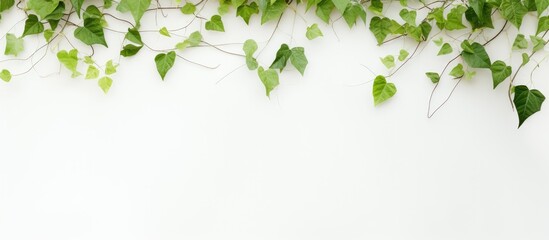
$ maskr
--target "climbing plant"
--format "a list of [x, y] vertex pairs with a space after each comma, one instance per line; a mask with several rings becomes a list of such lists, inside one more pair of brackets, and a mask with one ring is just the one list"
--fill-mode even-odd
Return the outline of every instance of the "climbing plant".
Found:
[[[280, 45], [272, 62], [266, 65], [259, 62], [256, 57], [260, 54], [257, 42], [252, 39], [242, 42], [242, 52], [230, 52], [203, 39], [203, 31], [240, 31], [225, 28], [223, 20], [229, 17], [238, 17], [247, 24], [258, 20], [262, 26], [270, 22], [275, 25], [274, 32], [287, 12], [313, 11], [321, 21], [329, 25], [342, 18], [350, 29], [364, 24], [380, 46], [399, 39], [406, 39], [417, 43], [414, 49], [401, 49], [398, 54], [379, 57], [381, 63], [390, 70], [388, 74], [375, 76], [373, 80], [372, 93], [374, 105], [380, 105], [393, 97], [397, 92], [397, 87], [392, 80], [395, 74], [415, 56], [422, 45], [433, 44], [439, 48], [437, 55], [453, 55], [450, 61], [440, 66], [440, 70], [428, 72], [422, 77], [433, 82], [433, 94], [442, 81], [454, 81], [456, 86], [464, 79], [474, 78], [476, 71], [486, 71], [490, 73], [493, 88], [505, 87], [511, 105], [518, 115], [519, 127], [531, 116], [540, 110], [545, 98], [539, 90], [533, 88], [533, 80], [528, 86], [515, 84], [519, 72], [529, 64], [538, 52], [543, 52], [547, 41], [546, 36], [549, 29], [549, 16], [545, 13], [549, 5], [549, 0], [425, 0], [412, 1], [404, 0], [215, 0], [216, 13], [205, 17], [202, 11], [209, 0], [173, 0], [169, 3], [147, 0], [0, 0], [0, 20], [11, 9], [24, 12], [25, 17], [3, 35], [5, 59], [0, 61], [0, 79], [8, 83], [15, 77], [28, 73], [39, 61], [33, 61], [32, 66], [24, 72], [13, 72], [5, 66], [9, 61], [30, 61], [38, 52], [66, 40], [73, 48], [57, 49], [56, 56], [61, 65], [71, 73], [71, 77], [96, 80], [101, 90], [107, 93], [113, 83], [112, 76], [124, 58], [133, 58], [144, 50], [155, 52], [154, 63], [160, 79], [165, 80], [170, 77], [169, 72], [181, 60], [189, 64], [204, 65], [185, 58], [186, 49], [198, 47], [211, 47], [223, 53], [242, 57], [242, 63], [251, 71], [255, 71], [265, 90], [266, 97], [279, 85], [279, 76], [287, 66], [296, 69], [301, 75], [305, 74], [308, 63], [305, 50], [302, 46]], [[141, 23], [146, 13], [172, 11], [187, 17], [191, 20], [176, 30], [160, 27], [154, 31], [143, 29]], [[493, 59], [485, 48], [510, 28], [515, 28], [517, 33], [509, 48], [521, 56], [522, 62], [515, 67], [509, 59]], [[179, 39], [178, 43], [165, 49], [155, 49], [142, 38], [142, 34], [154, 34]], [[120, 58], [98, 63], [94, 57], [95, 50], [98, 46], [104, 51], [119, 51]], [[311, 41], [324, 36], [321, 28], [315, 22], [301, 32]], [[21, 58], [28, 37], [39, 39], [43, 43], [29, 55]], [[105, 37], [110, 32], [119, 34], [123, 39], [123, 46], [117, 47], [107, 41]], [[533, 33], [521, 25], [527, 16], [534, 19], [537, 24]], [[196, 18], [203, 22], [200, 28], [187, 34], [187, 28]], [[92, 53], [84, 53], [70, 42], [78, 41], [90, 48]], [[114, 21], [126, 25], [124, 29], [112, 29], [109, 24]], [[429, 101], [428, 117], [433, 116], [442, 105], [432, 110]], [[399, 14], [389, 14], [386, 6], [391, 6]], [[492, 29], [490, 38], [482, 38], [488, 29]], [[540, 60], [535, 63], [532, 72], [540, 67]], [[450, 32], [460, 32], [460, 37], [453, 37]]]

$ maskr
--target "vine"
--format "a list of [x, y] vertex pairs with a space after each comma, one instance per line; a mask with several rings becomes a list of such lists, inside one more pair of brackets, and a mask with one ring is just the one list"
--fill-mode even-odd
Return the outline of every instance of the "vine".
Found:
[[[285, 13], [292, 10], [302, 18], [297, 12], [299, 6], [306, 11], [313, 11], [319, 19], [329, 25], [343, 18], [350, 29], [362, 22], [368, 27], [379, 46], [402, 39], [409, 39], [417, 43], [412, 51], [401, 49], [397, 55], [388, 55], [380, 58], [381, 63], [391, 71], [385, 75], [377, 75], [373, 81], [372, 94], [375, 106], [381, 104], [392, 98], [397, 92], [396, 83], [389, 81], [415, 56], [421, 52], [421, 48], [432, 43], [439, 48], [437, 55], [455, 55], [438, 71], [426, 72], [424, 76], [434, 84], [429, 101], [427, 116], [432, 117], [449, 99], [462, 80], [474, 78], [476, 71], [490, 71], [492, 78], [492, 85], [494, 89], [509, 79], [506, 92], [512, 107], [517, 113], [520, 127], [524, 121], [541, 109], [545, 96], [538, 90], [532, 88], [532, 78], [529, 86], [515, 84], [521, 70], [525, 68], [538, 52], [543, 52], [548, 40], [545, 38], [549, 29], [549, 16], [545, 15], [549, 0], [421, 0], [411, 2], [400, 0], [217, 0], [217, 12], [209, 17], [201, 14], [208, 1], [172, 0], [166, 7], [158, 0], [31, 0], [0, 0], [0, 18], [11, 9], [24, 12], [26, 17], [18, 22], [2, 37], [5, 42], [4, 55], [9, 57], [0, 61], [0, 79], [7, 82], [32, 70], [47, 55], [47, 50], [64, 41], [73, 48], [57, 50], [56, 56], [62, 66], [71, 72], [71, 77], [96, 80], [103, 92], [107, 93], [114, 82], [112, 78], [123, 58], [130, 58], [145, 50], [155, 52], [154, 62], [160, 79], [164, 80], [169, 77], [169, 72], [179, 60], [211, 69], [216, 68], [186, 58], [183, 54], [189, 48], [205, 47], [242, 58], [242, 63], [251, 71], [256, 71], [268, 97], [279, 84], [279, 76], [289, 64], [304, 76], [308, 63], [304, 47], [284, 43], [280, 45], [275, 57], [270, 65], [261, 64], [257, 59], [265, 48], [260, 51], [256, 41], [250, 39], [243, 42], [241, 52], [226, 51], [221, 45], [212, 44], [203, 39], [202, 31], [226, 32], [223, 20], [232, 11], [247, 24], [259, 17], [261, 24], [276, 22], [275, 27], [267, 42], [269, 44]], [[510, 27], [518, 31], [510, 48], [521, 57], [522, 63], [514, 68], [511, 59], [492, 60], [485, 47], [503, 35]], [[191, 20], [176, 29], [162, 28], [150, 30], [141, 28], [141, 20], [145, 14], [152, 13], [167, 18], [166, 11], [177, 11]], [[180, 39], [174, 46], [164, 49], [156, 49], [142, 38], [142, 34], [159, 34], [165, 37]], [[435, 107], [430, 103], [441, 81], [454, 81], [454, 87], [442, 104]], [[116, 49], [120, 51], [118, 60], [112, 59], [103, 64], [98, 63], [94, 56], [97, 46], [103, 46], [106, 50]], [[321, 28], [315, 23], [303, 29], [305, 37], [311, 41], [324, 36]], [[18, 58], [25, 49], [26, 38], [41, 38], [42, 44], [26, 57]], [[528, 16], [538, 21], [535, 32], [526, 35], [520, 31], [523, 21]], [[27, 70], [12, 73], [6, 66], [9, 62], [31, 61], [31, 65]], [[117, 49], [106, 41], [105, 34], [120, 34], [124, 43]], [[384, 9], [393, 3], [398, 5], [398, 17], [391, 17]], [[197, 19], [203, 22], [199, 29], [189, 34], [183, 34]], [[89, 47], [89, 53], [78, 48], [72, 43], [76, 40]], [[113, 20], [128, 27], [123, 29], [111, 28], [109, 24]], [[45, 53], [35, 62], [34, 57], [41, 51]], [[537, 61], [530, 75], [541, 66]], [[492, 36], [486, 37], [485, 32], [494, 32]], [[454, 37], [451, 32], [458, 32], [460, 36]], [[22, 30], [16, 28], [24, 22]]]

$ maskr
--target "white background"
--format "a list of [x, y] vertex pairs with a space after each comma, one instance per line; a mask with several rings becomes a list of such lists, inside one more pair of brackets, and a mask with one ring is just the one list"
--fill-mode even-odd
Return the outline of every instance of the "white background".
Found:
[[[517, 130], [518, 120], [506, 96], [508, 80], [493, 91], [490, 73], [479, 69], [475, 78], [461, 83], [448, 103], [431, 119], [426, 118], [429, 95], [433, 85], [423, 74], [427, 71], [440, 71], [453, 54], [436, 58], [437, 48], [432, 42], [420, 46], [421, 52], [388, 81], [396, 83], [398, 91], [394, 98], [374, 109], [370, 81], [375, 77], [363, 64], [377, 74], [388, 74], [378, 58], [405, 48], [411, 52], [415, 46], [411, 41], [399, 40], [378, 48], [363, 22], [350, 31], [342, 19], [335, 23], [336, 35], [330, 26], [320, 22], [313, 14], [300, 12], [309, 22], [289, 11], [266, 50], [258, 58], [263, 65], [269, 65], [281, 43], [304, 47], [310, 63], [303, 78], [291, 66], [281, 74], [281, 84], [268, 99], [256, 74], [242, 67], [217, 83], [225, 75], [244, 64], [244, 60], [206, 47], [186, 50], [182, 54], [192, 60], [219, 68], [211, 70], [179, 60], [163, 82], [154, 67], [154, 52], [144, 50], [136, 57], [118, 60], [116, 51], [124, 35], [106, 31], [111, 51], [96, 46], [97, 61], [103, 62], [112, 57], [121, 63], [109, 94], [103, 94], [95, 81], [72, 78], [55, 60], [55, 51], [71, 47], [64, 41], [28, 74], [0, 84], [0, 239], [11, 240], [128, 239], [236, 239], [240, 240], [277, 239], [547, 239], [549, 235], [549, 111], [545, 107]], [[261, 27], [255, 15], [249, 28], [231, 12], [224, 19], [227, 33], [202, 31], [206, 40], [213, 44], [240, 43], [249, 38], [255, 38], [263, 48], [274, 27], [274, 22]], [[492, 60], [501, 59], [519, 66], [520, 53], [510, 54], [508, 50], [517, 31], [512, 27], [488, 47]], [[529, 84], [529, 74], [535, 63], [531, 63], [516, 81], [549, 93], [548, 66], [545, 62], [533, 73], [534, 83]], [[150, 13], [145, 16], [143, 29], [175, 28], [190, 20], [181, 16], [181, 22], [170, 22]], [[153, 32], [142, 36], [157, 49], [169, 48], [182, 38], [169, 39]], [[432, 104], [437, 105], [447, 96], [455, 81], [445, 76]], [[306, 26], [319, 22], [325, 37], [308, 42], [304, 35]], [[23, 16], [12, 11], [2, 16], [2, 35]], [[495, 21], [496, 30], [484, 32], [475, 40], [482, 42], [494, 35], [504, 22]], [[26, 39], [26, 56], [41, 42], [39, 36]], [[31, 63], [9, 65], [14, 73], [27, 69]], [[123, 30], [128, 26], [107, 18], [114, 29]], [[241, 45], [228, 45], [224, 50], [241, 53]], [[522, 31], [530, 35], [536, 24], [531, 22]], [[90, 49], [74, 41], [85, 55]], [[214, 9], [212, 4], [202, 15], [210, 16]], [[460, 42], [445, 37], [457, 49]], [[20, 36], [21, 25], [11, 31]], [[173, 17], [181, 15], [174, 11], [166, 13]]]

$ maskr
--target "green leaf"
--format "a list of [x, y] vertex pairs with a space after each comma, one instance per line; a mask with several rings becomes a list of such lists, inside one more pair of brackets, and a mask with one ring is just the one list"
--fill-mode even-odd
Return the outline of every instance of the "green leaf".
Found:
[[504, 19], [505, 19], [512, 23], [515, 27], [520, 28], [523, 18], [529, 10], [522, 4], [520, 0], [502, 0], [502, 2], [500, 8], [500, 12]]
[[523, 66], [527, 64], [530, 60], [530, 56], [526, 53], [523, 53], [522, 56], [522, 62], [521, 66]]
[[91, 56], [85, 56], [83, 60], [84, 62], [85, 63], [91, 65], [91, 64], [95, 64], [95, 62], [92, 58]]
[[[536, 32], [536, 36], [537, 35], [542, 32], [544, 32], [549, 30], [549, 16], [544, 16], [539, 18], [538, 24]], [[547, 0], [548, 1], [549, 3], [549, 0]]]
[[117, 10], [121, 12], [127, 12], [129, 11], [132, 15], [136, 23], [139, 25], [141, 19], [144, 13], [149, 7], [151, 3], [151, 0], [121, 0], [118, 6], [117, 5]]
[[196, 32], [191, 33], [187, 39], [182, 42], [178, 43], [176, 46], [177, 49], [182, 50], [183, 50], [190, 46], [191, 47], [193, 47], [199, 45], [202, 40], [202, 36], [200, 32], [198, 31], [194, 31]]
[[[493, 28], [492, 17], [491, 19], [492, 8], [490, 5], [486, 4], [479, 4], [481, 5], [479, 11], [481, 11], [480, 16], [478, 15], [477, 11], [473, 7], [469, 7], [465, 13], [465, 16], [472, 26], [473, 30], [487, 27], [488, 28]], [[482, 2], [485, 0], [476, 0], [477, 4], [478, 2]]]
[[378, 45], [381, 45], [389, 34], [391, 34], [391, 30], [390, 29], [392, 25], [391, 21], [387, 18], [380, 18], [376, 16], [371, 19], [369, 28], [370, 30], [374, 35], [378, 43]]
[[87, 45], [100, 44], [108, 48], [104, 35], [103, 27], [101, 23], [101, 19], [97, 17], [97, 14], [100, 13], [98, 9], [95, 6], [91, 5], [86, 10], [84, 14], [84, 26], [77, 28], [74, 32], [74, 36], [81, 41]]
[[277, 51], [275, 60], [273, 62], [270, 67], [270, 69], [278, 69], [281, 71], [283, 70], [287, 63], [292, 53], [287, 44], [282, 44], [278, 51]]
[[316, 10], [316, 12], [315, 12], [318, 17], [326, 23], [329, 23], [331, 13], [335, 7], [331, 0], [322, 0], [322, 1], [318, 3]]
[[354, 4], [349, 4], [345, 11], [344, 11], [342, 15], [349, 27], [352, 27], [356, 22], [358, 18], [362, 19], [363, 22], [366, 22], [366, 13], [362, 5], [352, 3]]
[[549, 0], [535, 0], [536, 9], [538, 13], [538, 15], [540, 15], [546, 10], [549, 5]]
[[44, 37], [47, 43], [48, 41], [48, 44], [51, 40], [53, 36], [54, 32], [53, 30], [49, 29], [48, 29], [44, 31]]
[[434, 72], [427, 72], [425, 73], [428, 78], [434, 83], [438, 83], [440, 80], [440, 75], [438, 73]]
[[466, 40], [462, 43], [462, 48], [465, 48], [464, 49], [461, 54], [466, 63], [471, 67], [476, 68], [490, 68], [491, 64], [491, 61], [483, 46], [480, 44], [475, 42], [471, 44]]
[[196, 6], [192, 3], [188, 2], [180, 9], [183, 14], [189, 15], [194, 14], [196, 10]]
[[409, 56], [409, 52], [403, 49], [401, 49], [399, 53], [398, 59], [399, 61], [403, 61]]
[[46, 16], [45, 16], [43, 20], [49, 20], [49, 21], [51, 25], [51, 20], [55, 20], [53, 21], [59, 20], [64, 16], [65, 6], [64, 2], [60, 1], [54, 11], [52, 12]]
[[130, 41], [139, 45], [143, 45], [143, 43], [140, 34], [137, 29], [133, 28], [128, 28], [128, 33], [126, 33], [125, 38], [126, 39]]
[[112, 6], [113, 0], [103, 0], [105, 10], [106, 9], [108, 9]]
[[231, 4], [227, 3], [220, 3], [218, 7], [218, 11], [219, 15], [226, 15], [224, 14], [228, 13], [229, 9], [231, 6]]
[[302, 47], [295, 47], [291, 49], [290, 61], [293, 66], [302, 74], [300, 75], [304, 75], [304, 72], [308, 63], [308, 61], [304, 53], [304, 48]]
[[7, 10], [13, 6], [15, 1], [13, 0], [1, 0], [0, 3], [0, 12]]
[[317, 24], [315, 23], [308, 27], [307, 28], [306, 35], [307, 39], [312, 40], [318, 37], [324, 36], [323, 35], [323, 34], [320, 29], [319, 29]]
[[528, 43], [523, 34], [517, 34], [517, 35], [513, 43], [512, 49], [515, 50], [524, 49], [528, 48]]
[[74, 49], [73, 49], [68, 52], [65, 50], [60, 51], [57, 53], [57, 57], [60, 62], [69, 70], [72, 72], [72, 78], [78, 77], [81, 73], [77, 71], [78, 61], [78, 50]]
[[85, 79], [89, 80], [90, 79], [95, 79], [99, 77], [100, 72], [96, 67], [92, 65], [88, 65], [88, 68], [86, 74]]
[[81, 10], [84, 0], [71, 0], [71, 2], [78, 16], [80, 17], [80, 14]]
[[25, 25], [23, 33], [21, 37], [24, 37], [28, 35], [37, 34], [41, 33], [44, 31], [44, 27], [42, 23], [39, 21], [37, 16], [32, 14], [31, 15], [30, 14], [25, 22]]
[[213, 31], [217, 31], [224, 32], [224, 26], [220, 15], [215, 15], [211, 17], [210, 21], [207, 21], [205, 25], [205, 29], [208, 30]]
[[285, 10], [288, 5], [286, 4], [285, 0], [277, 0], [272, 4], [268, 5], [265, 10], [262, 14], [261, 19], [261, 24], [263, 24], [271, 20], [278, 20], [281, 16]]
[[253, 14], [257, 14], [259, 13], [259, 9], [257, 4], [254, 2], [253, 2], [248, 5], [245, 5], [245, 4], [238, 7], [237, 10], [236, 15], [242, 17], [246, 24], [249, 24], [249, 20], [250, 18]]
[[447, 20], [445, 22], [444, 27], [448, 30], [457, 30], [466, 28], [466, 27], [462, 22], [463, 16], [467, 9], [468, 8], [462, 5], [458, 5], [450, 10], [450, 12], [447, 16]]
[[402, 9], [399, 14], [402, 19], [407, 23], [410, 25], [415, 26], [416, 26], [416, 22], [417, 12], [415, 11], [410, 11], [406, 9]]
[[173, 66], [175, 62], [176, 55], [174, 51], [171, 51], [167, 53], [163, 53], [156, 55], [155, 60], [157, 70], [163, 81], [167, 73]]
[[167, 37], [171, 37], [171, 36], [167, 28], [166, 27], [162, 27], [159, 31], [160, 34]]
[[367, 8], [371, 11], [376, 14], [381, 15], [382, 15], [383, 7], [383, 2], [382, 4], [381, 0], [371, 0], [371, 5]]
[[264, 70], [263, 67], [259, 67], [258, 70], [258, 75], [266, 90], [266, 97], [267, 95], [270, 99], [270, 92], [279, 85], [279, 79], [278, 74], [274, 69], [270, 69]]
[[395, 67], [395, 60], [393, 56], [392, 55], [388, 55], [382, 58], [380, 58], [381, 62], [385, 65], [385, 67], [389, 69]]
[[374, 105], [376, 106], [384, 102], [394, 96], [397, 90], [395, 85], [393, 84], [395, 83], [387, 83], [387, 82], [384, 76], [378, 75], [374, 80], [372, 93], [374, 100]]
[[117, 72], [117, 70], [118, 64], [114, 64], [112, 60], [110, 60], [106, 63], [105, 74], [110, 75], [111, 75]]
[[453, 52], [453, 49], [450, 44], [446, 43], [444, 43], [439, 51], [437, 55], [445, 55]]
[[546, 43], [544, 39], [540, 37], [531, 35], [533, 36], [530, 36], [531, 41], [533, 45], [533, 52], [536, 52], [544, 48], [544, 47]]
[[128, 44], [124, 46], [120, 53], [120, 55], [124, 57], [128, 57], [136, 55], [140, 50], [143, 47], [141, 46], [137, 46], [132, 44]]
[[252, 39], [249, 39], [245, 41], [243, 45], [243, 50], [245, 54], [245, 56], [253, 56], [253, 55], [258, 48], [258, 46], [256, 42]]
[[435, 20], [437, 27], [442, 30], [443, 28], [444, 30], [446, 21], [444, 17], [444, 8], [440, 7], [438, 7], [431, 10], [431, 11], [427, 16], [427, 20]]
[[42, 19], [43, 19], [48, 15], [54, 11], [58, 5], [60, 1], [61, 0], [28, 0], [27, 3], [27, 7], [35, 12]]
[[5, 82], [10, 82], [12, 77], [11, 73], [7, 69], [3, 69], [0, 73], [0, 79], [1, 79]]
[[252, 56], [247, 56], [245, 57], [246, 59], [246, 64], [249, 70], [254, 70], [258, 68], [258, 63], [256, 59]]
[[237, 8], [247, 2], [247, 0], [231, 0], [231, 5], [235, 8]]
[[336, 8], [342, 13], [344, 12], [347, 6], [351, 1], [349, 0], [331, 0]]
[[504, 61], [497, 60], [491, 65], [490, 69], [492, 73], [493, 85], [494, 90], [498, 85], [511, 75], [512, 71], [512, 70], [511, 66], [507, 66]]
[[441, 37], [432, 41], [434, 42], [436, 46], [442, 46], [444, 42], [443, 38]]
[[102, 89], [105, 94], [107, 94], [109, 90], [112, 85], [112, 79], [110, 77], [104, 76], [98, 80], [98, 84], [101, 89]]
[[6, 55], [11, 55], [16, 56], [24, 50], [23, 38], [18, 38], [14, 35], [10, 33], [9, 33], [7, 34], [6, 35], [6, 45], [4, 53]]
[[455, 77], [455, 78], [459, 78], [463, 77], [465, 73], [463, 69], [463, 65], [462, 64], [458, 64], [450, 71], [449, 75]]
[[516, 108], [519, 119], [519, 123], [518, 127], [520, 127], [524, 122], [527, 119], [535, 113], [540, 111], [542, 104], [545, 100], [545, 96], [538, 90], [534, 89], [530, 90], [527, 86], [521, 85], [514, 87], [514, 97], [513, 101]]

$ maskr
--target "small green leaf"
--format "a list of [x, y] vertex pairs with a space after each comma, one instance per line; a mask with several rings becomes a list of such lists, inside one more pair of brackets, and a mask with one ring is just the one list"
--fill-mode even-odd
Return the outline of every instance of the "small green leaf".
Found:
[[91, 65], [91, 64], [95, 64], [95, 61], [93, 60], [91, 56], [85, 56], [83, 62], [84, 60], [84, 63]]
[[535, 0], [535, 4], [538, 15], [540, 15], [546, 10], [549, 5], [549, 0]]
[[231, 4], [227, 3], [220, 3], [217, 10], [218, 10], [218, 14], [221, 15], [226, 15], [224, 14], [228, 13], [229, 9], [231, 6]]
[[128, 57], [136, 55], [140, 50], [143, 47], [141, 46], [137, 46], [132, 44], [128, 44], [124, 46], [120, 53], [120, 55], [124, 57]]
[[217, 31], [224, 32], [224, 26], [220, 15], [215, 15], [211, 17], [210, 21], [207, 21], [205, 25], [205, 29], [208, 30], [213, 31]]
[[465, 73], [463, 69], [463, 65], [462, 64], [458, 64], [450, 71], [449, 75], [455, 77], [455, 78], [459, 78], [463, 77]]
[[37, 16], [32, 14], [31, 15], [30, 14], [25, 22], [25, 25], [23, 33], [21, 37], [24, 37], [28, 35], [37, 34], [42, 33], [44, 30], [44, 25], [39, 21]]
[[254, 70], [258, 68], [258, 63], [256, 59], [252, 56], [247, 56], [245, 57], [246, 59], [246, 64], [249, 70]]
[[318, 37], [324, 36], [323, 35], [323, 34], [320, 29], [319, 29], [317, 24], [315, 23], [308, 27], [307, 28], [306, 35], [307, 39], [312, 40]]
[[544, 48], [544, 47], [546, 43], [544, 39], [540, 37], [531, 35], [533, 36], [530, 36], [531, 41], [533, 45], [533, 52], [536, 52]]
[[[281, 16], [287, 7], [289, 5], [284, 1], [286, 0], [276, 0], [275, 2], [267, 6], [264, 12], [262, 12], [261, 20], [261, 24], [263, 24], [269, 21], [274, 20], [278, 20]], [[329, 1], [331, 0], [326, 0]]]
[[383, 2], [382, 4], [381, 0], [371, 0], [371, 5], [367, 8], [371, 11], [376, 14], [381, 15], [382, 15], [383, 7]]
[[16, 56], [24, 50], [23, 38], [18, 38], [14, 35], [10, 33], [9, 33], [7, 34], [6, 35], [6, 45], [4, 53], [6, 55], [11, 55]]
[[392, 21], [387, 18], [380, 18], [376, 16], [371, 19], [369, 28], [374, 35], [378, 43], [378, 45], [381, 45], [389, 34], [391, 34], [391, 27], [393, 26], [391, 22]]
[[528, 43], [524, 35], [522, 34], [517, 34], [517, 35], [513, 43], [512, 49], [515, 50], [524, 49], [528, 48]]
[[1, 0], [0, 3], [0, 12], [10, 9], [14, 4], [16, 2], [13, 0]]
[[304, 53], [304, 48], [302, 47], [295, 47], [291, 49], [290, 61], [293, 66], [303, 75], [307, 65], [308, 65], [308, 61]]
[[530, 60], [530, 56], [526, 53], [523, 53], [522, 56], [522, 62], [521, 66], [523, 66], [527, 64]]
[[484, 47], [480, 44], [475, 42], [471, 44], [466, 40], [462, 43], [463, 52], [461, 53], [462, 57], [469, 66], [475, 68], [490, 68], [491, 64], [491, 60], [486, 52]]
[[112, 60], [110, 60], [106, 63], [105, 74], [110, 75], [111, 75], [117, 72], [117, 70], [118, 64], [114, 64]]
[[102, 89], [105, 94], [107, 94], [109, 90], [112, 85], [112, 79], [110, 77], [104, 76], [98, 80], [98, 84], [101, 89]]
[[416, 22], [417, 12], [415, 11], [409, 11], [409, 10], [404, 8], [404, 9], [401, 10], [399, 14], [400, 16], [404, 21], [410, 25], [415, 26], [416, 26]]
[[243, 45], [243, 50], [245, 54], [245, 56], [253, 56], [253, 55], [258, 48], [258, 46], [256, 42], [253, 39], [249, 39], [245, 41]]
[[167, 28], [166, 27], [162, 27], [159, 31], [160, 34], [167, 37], [171, 37], [171, 36]]
[[378, 75], [374, 80], [372, 93], [374, 100], [374, 105], [376, 106], [384, 102], [394, 96], [397, 90], [395, 85], [393, 84], [395, 83], [387, 83], [387, 82], [384, 76]]
[[[74, 36], [81, 41], [87, 45], [100, 44], [106, 47], [108, 47], [105, 40], [103, 28], [100, 18], [96, 17], [98, 13], [100, 14], [99, 10], [95, 6], [91, 5], [86, 10], [84, 14], [84, 26], [77, 28], [74, 32]], [[88, 15], [88, 17], [85, 16]]]
[[84, 0], [71, 0], [71, 2], [78, 16], [80, 17], [80, 14], [81, 10]]
[[350, 0], [331, 0], [336, 8], [342, 13], [344, 12], [347, 6], [350, 2]]
[[518, 127], [520, 127], [524, 122], [527, 119], [536, 112], [540, 111], [542, 104], [545, 100], [545, 96], [538, 90], [534, 89], [530, 90], [527, 86], [521, 85], [514, 87], [514, 97], [513, 102], [516, 108], [519, 119], [519, 123]]
[[49, 1], [43, 0], [28, 0], [27, 3], [27, 7], [35, 12], [42, 19], [43, 19], [48, 15], [53, 12], [58, 5], [60, 1], [61, 0], [47, 0]]
[[409, 52], [403, 49], [401, 49], [399, 53], [398, 59], [399, 61], [403, 61], [409, 56]]
[[388, 55], [382, 58], [380, 58], [381, 62], [385, 65], [385, 67], [389, 69], [395, 67], [395, 60], [393, 56], [392, 55]]
[[194, 14], [196, 10], [196, 6], [192, 3], [188, 2], [180, 9], [183, 14], [189, 15]]
[[175, 62], [176, 55], [174, 51], [171, 51], [167, 53], [163, 53], [156, 55], [155, 60], [157, 70], [163, 81], [167, 73], [173, 66]]
[[259, 66], [258, 71], [258, 77], [259, 75], [261, 81], [265, 87], [266, 92], [266, 96], [270, 97], [270, 92], [279, 85], [279, 79], [278, 74], [274, 69], [270, 69], [264, 70], [264, 68]]
[[100, 72], [95, 66], [91, 65], [89, 65], [86, 74], [85, 79], [89, 80], [90, 79], [95, 79], [99, 77]]
[[136, 23], [139, 25], [140, 21], [140, 20], [145, 12], [149, 7], [151, 3], [151, 0], [121, 0], [116, 9], [121, 12], [127, 12], [129, 11], [132, 15]]
[[270, 67], [270, 69], [278, 69], [281, 71], [283, 70], [287, 63], [292, 53], [287, 44], [282, 44], [278, 51], [277, 51], [275, 60], [273, 62]]
[[54, 32], [53, 30], [49, 29], [48, 29], [44, 31], [44, 37], [47, 43], [48, 41], [48, 44], [51, 40], [53, 36]]
[[520, 28], [522, 21], [528, 10], [522, 3], [520, 0], [502, 0], [502, 2], [500, 6], [500, 12], [504, 19], [505, 19], [511, 22], [515, 27]]
[[349, 27], [351, 27], [356, 24], [357, 19], [361, 18], [364, 23], [366, 22], [366, 13], [362, 5], [353, 3], [349, 4], [345, 10], [342, 15]]
[[143, 45], [143, 44], [140, 33], [138, 31], [136, 28], [128, 28], [128, 33], [126, 33], [125, 38], [126, 39], [134, 43], [139, 45]]
[[441, 37], [432, 41], [434, 42], [436, 46], [442, 46], [444, 42], [443, 38]]
[[498, 60], [494, 62], [490, 68], [490, 69], [492, 73], [493, 83], [493, 87], [494, 89], [502, 82], [511, 75], [512, 71], [512, 70], [511, 66], [507, 66], [503, 61]]
[[[536, 35], [537, 35], [542, 32], [549, 30], [549, 16], [542, 16], [544, 17], [540, 17], [538, 21], [538, 27], [537, 25]], [[549, 2], [549, 0], [546, 1]]]
[[446, 20], [444, 25], [447, 30], [457, 30], [466, 28], [462, 21], [464, 13], [465, 13], [467, 9], [468, 8], [462, 5], [457, 5], [457, 6], [451, 9], [449, 14], [447, 16], [447, 20]]
[[257, 14], [259, 13], [259, 9], [257, 4], [254, 2], [252, 2], [248, 5], [242, 5], [237, 8], [237, 16], [243, 17], [242, 18], [246, 24], [249, 24], [249, 20], [253, 14]]
[[5, 82], [10, 82], [10, 81], [12, 77], [11, 73], [7, 69], [3, 69], [0, 73], [0, 79], [1, 79]]
[[438, 83], [440, 80], [440, 75], [438, 73], [434, 72], [427, 72], [425, 73], [428, 78], [434, 83]]
[[446, 43], [444, 43], [439, 51], [437, 55], [445, 55], [451, 53], [452, 53], [453, 49], [450, 44]]
[[60, 51], [57, 53], [57, 57], [60, 62], [69, 70], [73, 73], [71, 77], [73, 78], [77, 77], [81, 75], [81, 73], [77, 71], [78, 61], [78, 50], [74, 49], [73, 49], [68, 52], [65, 50]]

